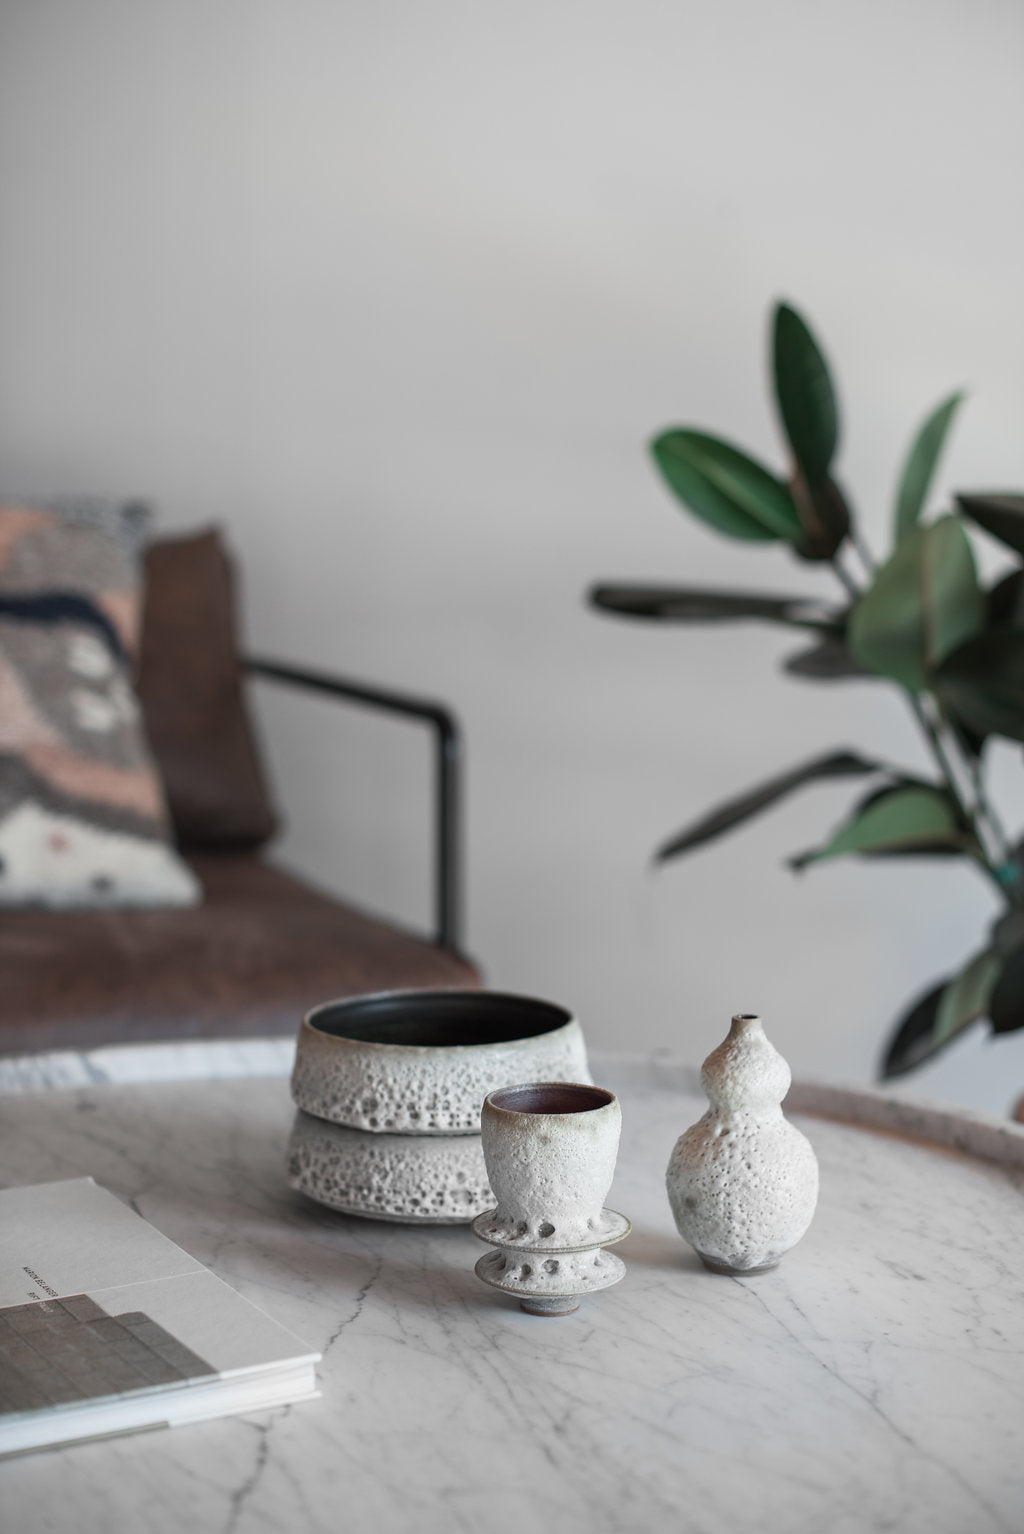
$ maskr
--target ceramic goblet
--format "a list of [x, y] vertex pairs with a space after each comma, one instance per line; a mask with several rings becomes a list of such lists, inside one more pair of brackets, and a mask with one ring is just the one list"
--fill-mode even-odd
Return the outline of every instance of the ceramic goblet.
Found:
[[480, 1259], [475, 1272], [488, 1284], [519, 1297], [523, 1309], [536, 1314], [565, 1314], [578, 1308], [579, 1295], [610, 1286], [625, 1274], [623, 1263], [601, 1249], [622, 1239], [630, 1229], [628, 1220], [603, 1206], [613, 1177], [621, 1124], [621, 1111], [615, 1095], [602, 1088], [573, 1083], [535, 1083], [495, 1090], [486, 1097], [481, 1116], [484, 1159], [497, 1208], [480, 1215], [472, 1224], [477, 1236], [499, 1249]]

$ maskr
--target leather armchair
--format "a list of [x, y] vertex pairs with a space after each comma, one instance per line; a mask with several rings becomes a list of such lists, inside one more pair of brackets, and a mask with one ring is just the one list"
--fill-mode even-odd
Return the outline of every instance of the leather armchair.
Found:
[[[291, 1034], [309, 1006], [334, 997], [405, 987], [472, 987], [480, 974], [459, 951], [459, 730], [449, 710], [433, 702], [268, 658], [241, 659], [236, 646], [232, 571], [218, 534], [158, 541], [149, 549], [138, 688], [150, 743], [161, 771], [179, 847], [203, 884], [204, 903], [191, 908], [52, 911], [30, 908], [0, 913], [0, 1052], [83, 1047], [118, 1042]], [[384, 709], [431, 728], [435, 743], [435, 932], [422, 937], [375, 918], [274, 867], [262, 854], [276, 821], [243, 698], [247, 677], [330, 695], [346, 705]]]

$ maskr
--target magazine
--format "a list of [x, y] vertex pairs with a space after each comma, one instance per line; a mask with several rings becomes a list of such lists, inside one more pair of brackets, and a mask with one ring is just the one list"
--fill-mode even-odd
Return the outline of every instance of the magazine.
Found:
[[0, 1455], [267, 1408], [316, 1397], [315, 1352], [201, 1265], [91, 1177], [0, 1190]]

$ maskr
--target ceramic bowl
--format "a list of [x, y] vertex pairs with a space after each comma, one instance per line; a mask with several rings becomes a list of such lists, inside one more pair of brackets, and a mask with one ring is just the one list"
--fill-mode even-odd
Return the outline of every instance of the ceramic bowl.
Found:
[[481, 1106], [486, 1095], [498, 1088], [530, 1080], [591, 1082], [580, 1024], [561, 1006], [534, 998], [483, 990], [421, 990], [387, 992], [326, 1003], [312, 1010], [301, 1023], [292, 1083], [295, 1105], [318, 1118], [375, 1135], [479, 1135]]
[[413, 1136], [392, 1133], [369, 1134], [297, 1112], [288, 1147], [288, 1185], [325, 1206], [351, 1215], [412, 1224], [444, 1224], [467, 1223], [493, 1203], [485, 1166], [481, 1138], [473, 1135]]

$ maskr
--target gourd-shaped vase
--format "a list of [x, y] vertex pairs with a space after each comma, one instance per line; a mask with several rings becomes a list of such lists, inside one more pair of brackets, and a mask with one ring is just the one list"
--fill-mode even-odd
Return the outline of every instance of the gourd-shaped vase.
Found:
[[728, 1038], [704, 1061], [700, 1080], [711, 1104], [707, 1113], [678, 1139], [667, 1169], [668, 1196], [677, 1227], [712, 1272], [743, 1276], [771, 1270], [807, 1230], [815, 1209], [818, 1192], [818, 1165], [810, 1143], [783, 1115], [781, 1104], [792, 1082], [788, 1064], [766, 1038], [760, 1018], [754, 1015], [735, 1015]]

